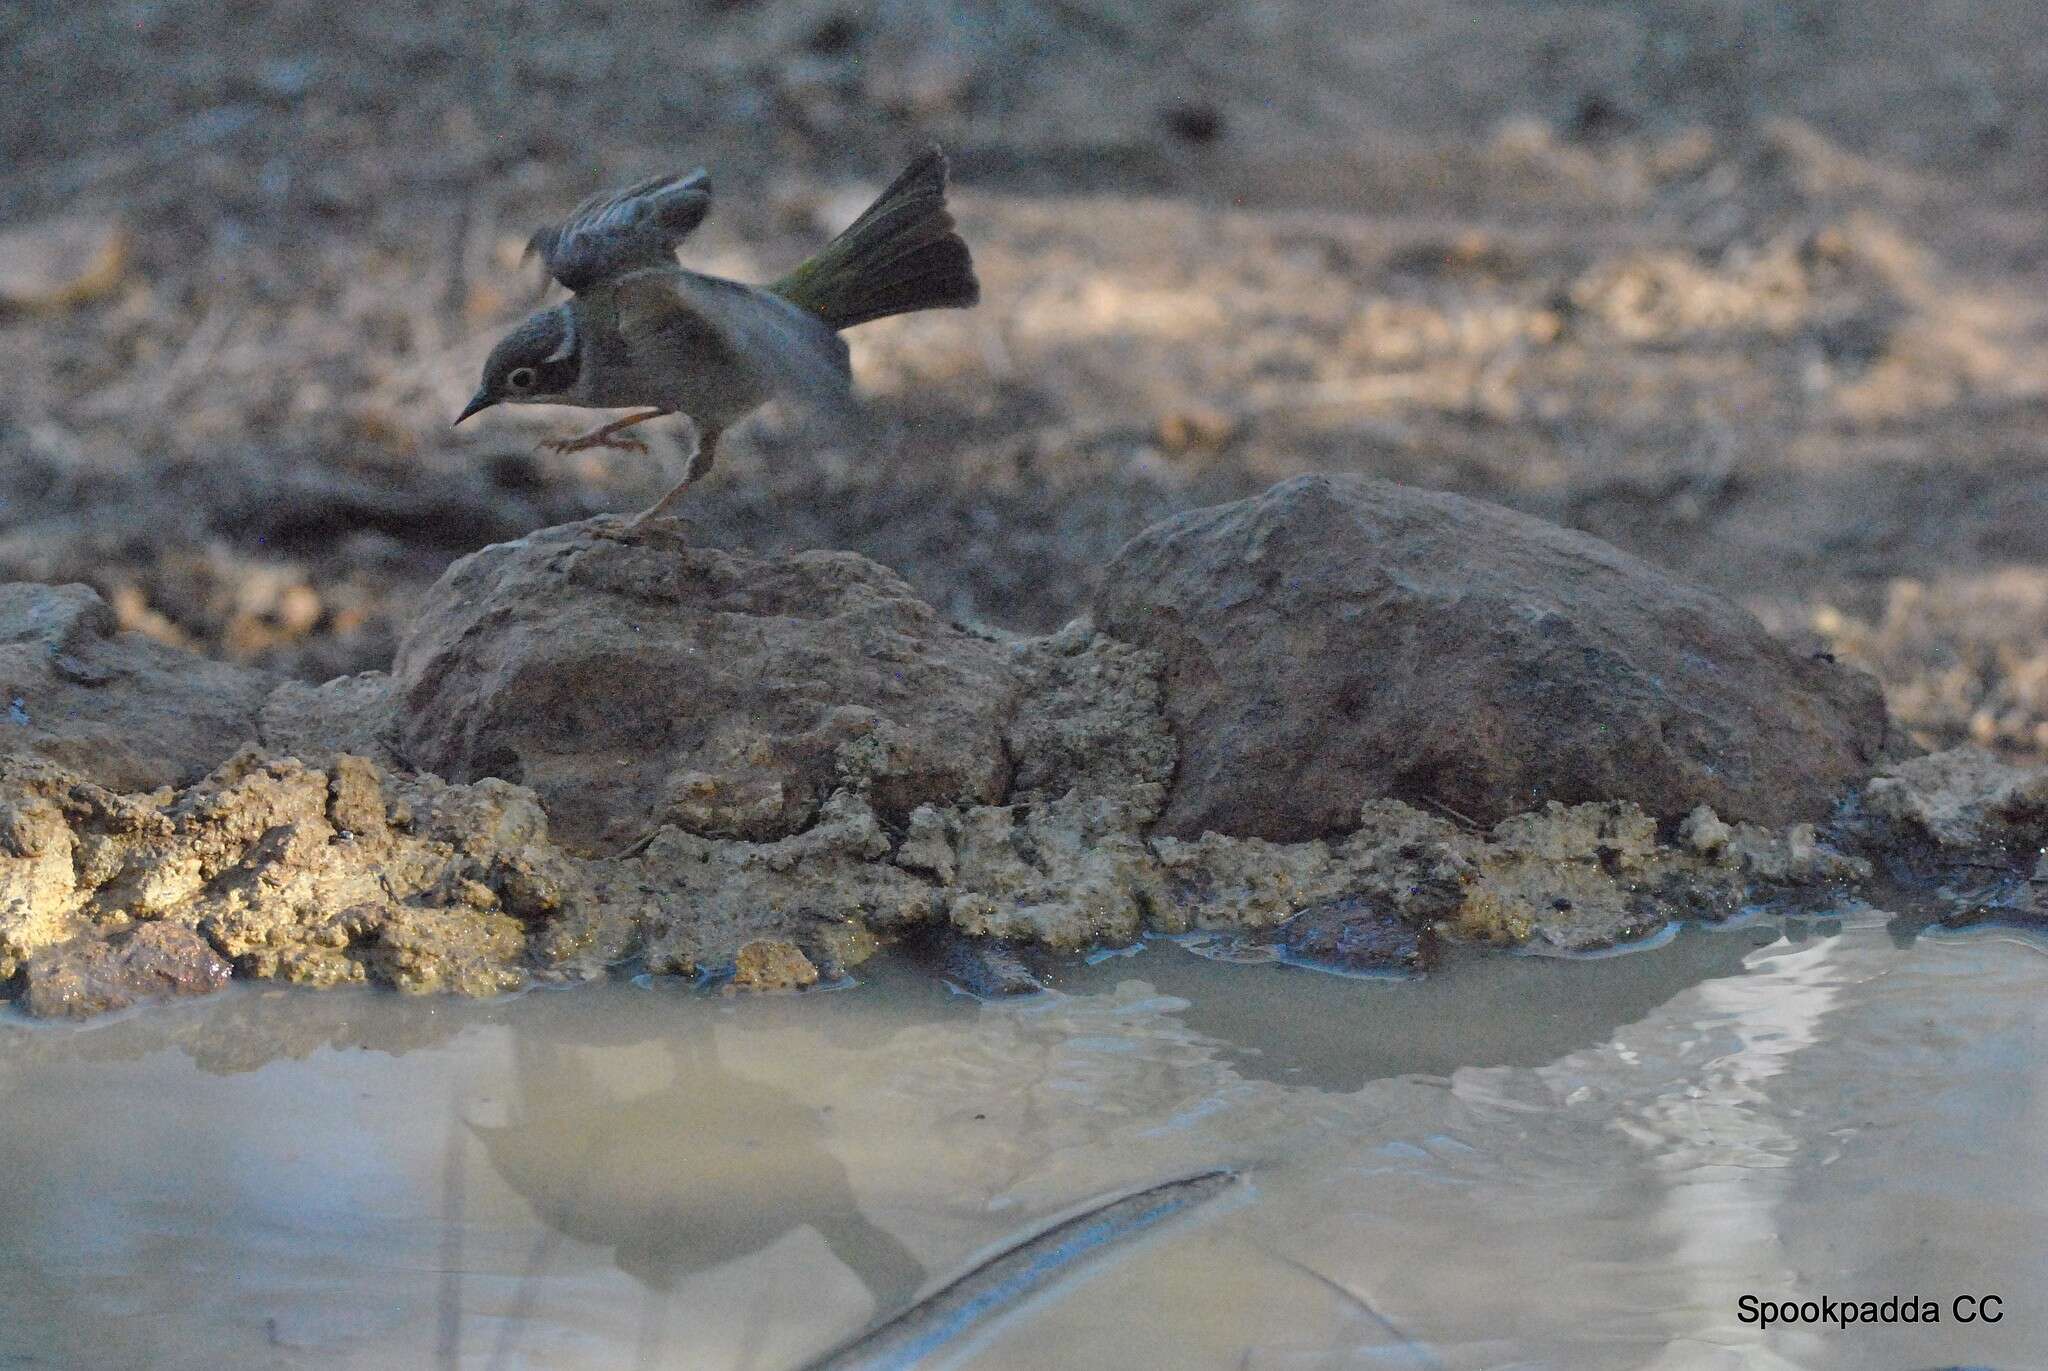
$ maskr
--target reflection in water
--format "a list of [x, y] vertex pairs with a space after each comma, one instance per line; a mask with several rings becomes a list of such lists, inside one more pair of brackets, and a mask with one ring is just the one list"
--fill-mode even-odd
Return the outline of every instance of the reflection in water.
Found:
[[[670, 1337], [664, 1323], [674, 1293], [689, 1276], [763, 1251], [799, 1225], [812, 1227], [884, 1309], [906, 1303], [926, 1278], [926, 1269], [897, 1238], [862, 1215], [843, 1165], [828, 1149], [820, 1112], [786, 1091], [733, 1073], [721, 1063], [714, 1019], [699, 1014], [676, 1021], [662, 1038], [633, 1042], [579, 1040], [594, 1034], [514, 1030], [507, 1123], [467, 1125], [500, 1177], [529, 1202], [550, 1231], [535, 1245], [525, 1279], [539, 1281], [561, 1235], [613, 1251], [618, 1266], [645, 1287], [636, 1364], [649, 1366]], [[505, 1353], [523, 1320], [507, 1321]]]
[[1646, 953], [1594, 960], [1471, 953], [1463, 964], [1420, 980], [1386, 980], [1339, 976], [1286, 964], [1236, 965], [1209, 960], [1163, 942], [1135, 960], [1114, 959], [1069, 973], [1060, 984], [1070, 991], [1101, 990], [1130, 975], [1142, 975], [1159, 989], [1190, 1001], [1178, 1017], [1189, 1027], [1226, 1045], [1235, 1068], [1250, 1077], [1341, 1092], [1356, 1091], [1369, 1081], [1407, 1074], [1447, 1076], [1463, 1066], [1541, 1066], [1572, 1050], [1597, 1044], [1692, 984], [1741, 972], [1746, 954], [1778, 937], [1773, 929], [1686, 929], [1668, 945]]
[[1774, 1079], [1792, 1067], [1795, 1055], [1819, 1042], [1821, 1024], [1840, 996], [1839, 973], [1831, 961], [1835, 937], [1754, 957], [1750, 976], [1708, 983], [1698, 994], [1703, 1010], [1728, 1026], [1736, 1041], [1703, 1074], [1616, 1123], [1651, 1154], [1658, 1172], [1671, 1182], [1653, 1225], [1674, 1243], [1673, 1267], [1690, 1278], [1673, 1303], [1673, 1338], [1651, 1371], [1678, 1371], [1715, 1366], [1713, 1347], [1725, 1366], [1760, 1371], [1797, 1371], [1800, 1364], [1758, 1345], [1737, 1319], [1742, 1294], [1785, 1288], [1798, 1276], [1784, 1265], [1778, 1238], [1778, 1207], [1800, 1153], [1810, 1144], [1776, 1116], [1769, 1103]]
[[0, 1366], [195, 1367], [258, 1365], [618, 1366], [630, 1350], [640, 1365], [781, 1366], [840, 1331], [830, 1317], [803, 1319], [801, 1289], [749, 1296], [748, 1271], [797, 1272], [849, 1320], [906, 1303], [926, 1278], [925, 1265], [888, 1227], [868, 1220], [829, 1134], [830, 1106], [731, 1067], [729, 1052], [797, 1026], [852, 1054], [875, 1054], [904, 1027], [966, 1010], [940, 993], [891, 995], [864, 1005], [848, 994], [736, 1003], [679, 989], [597, 986], [480, 1004], [354, 992], [293, 994], [247, 990], [90, 1026], [0, 1024], [0, 1272]]
[[0, 1365], [368, 1371], [395, 1366], [539, 1368], [796, 1368], [1086, 1198], [1226, 1164], [1258, 1178], [1250, 1201], [1148, 1241], [991, 1327], [960, 1364], [967, 1371], [1108, 1365], [1131, 1371], [1519, 1365], [1614, 1371], [1680, 1367], [2048, 1365], [2048, 1326], [2028, 1312], [1992, 1326], [1764, 1333], [1736, 1321], [1734, 1299], [2002, 1293], [2017, 1310], [2048, 1263], [2048, 1197], [2023, 1179], [2048, 1169], [2041, 1040], [2048, 1023], [2048, 955], [2003, 930], [1892, 945], [1876, 914], [1777, 939], [1774, 929], [1690, 934], [1663, 950], [1589, 964], [1484, 958], [1420, 983], [1358, 983], [1289, 968], [1217, 967], [1170, 945], [1067, 975], [1053, 993], [986, 1007], [877, 968], [856, 992], [736, 1001], [670, 987], [597, 986], [482, 1005], [349, 994], [231, 995], [84, 1029], [0, 1026]]

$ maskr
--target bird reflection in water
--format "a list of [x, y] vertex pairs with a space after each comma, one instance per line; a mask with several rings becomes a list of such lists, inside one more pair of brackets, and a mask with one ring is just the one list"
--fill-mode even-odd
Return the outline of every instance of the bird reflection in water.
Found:
[[[530, 1323], [537, 1290], [563, 1237], [613, 1250], [618, 1267], [643, 1287], [635, 1366], [670, 1365], [660, 1352], [673, 1334], [689, 1335], [669, 1326], [677, 1289], [690, 1277], [757, 1254], [802, 1226], [814, 1230], [884, 1310], [909, 1302], [929, 1272], [900, 1240], [862, 1214], [844, 1165], [828, 1148], [821, 1113], [784, 1089], [732, 1072], [720, 1061], [716, 1014], [700, 1003], [664, 1019], [660, 1037], [624, 1039], [605, 1034], [594, 1016], [567, 1028], [561, 1022], [515, 1029], [510, 1116], [502, 1125], [463, 1121], [451, 1138], [447, 1177], [448, 1203], [459, 1211], [463, 1153], [474, 1140], [497, 1173], [530, 1204], [547, 1229], [529, 1253], [515, 1300], [486, 1365], [510, 1367], [521, 1330]], [[443, 1290], [441, 1361], [453, 1366], [460, 1356], [460, 1297]], [[751, 1365], [768, 1330], [756, 1322], [747, 1329], [741, 1366]], [[459, 1254], [445, 1253], [447, 1271], [461, 1270]]]

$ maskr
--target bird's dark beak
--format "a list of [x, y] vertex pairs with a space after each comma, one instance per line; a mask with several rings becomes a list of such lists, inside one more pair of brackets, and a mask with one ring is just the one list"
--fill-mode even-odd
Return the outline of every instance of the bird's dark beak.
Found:
[[455, 420], [453, 425], [459, 425], [470, 417], [495, 405], [498, 401], [484, 390], [479, 389]]

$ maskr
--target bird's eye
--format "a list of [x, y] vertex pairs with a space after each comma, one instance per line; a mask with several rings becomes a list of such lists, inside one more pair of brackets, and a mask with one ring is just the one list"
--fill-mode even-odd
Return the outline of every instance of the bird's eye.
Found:
[[532, 367], [520, 367], [511, 371], [507, 377], [507, 382], [514, 390], [525, 390], [531, 388], [535, 381], [537, 375]]

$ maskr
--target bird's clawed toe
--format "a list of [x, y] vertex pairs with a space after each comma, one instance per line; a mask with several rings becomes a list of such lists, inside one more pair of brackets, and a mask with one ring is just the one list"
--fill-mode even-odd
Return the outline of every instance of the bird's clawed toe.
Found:
[[555, 439], [545, 440], [539, 445], [541, 449], [560, 455], [601, 448], [629, 451], [644, 455], [651, 451], [644, 441], [634, 438], [602, 433], [593, 433], [570, 439]]
[[622, 521], [620, 529], [622, 535], [633, 535], [648, 531], [657, 526], [671, 526], [692, 536], [696, 533], [696, 522], [687, 516], [674, 513], [649, 509]]

